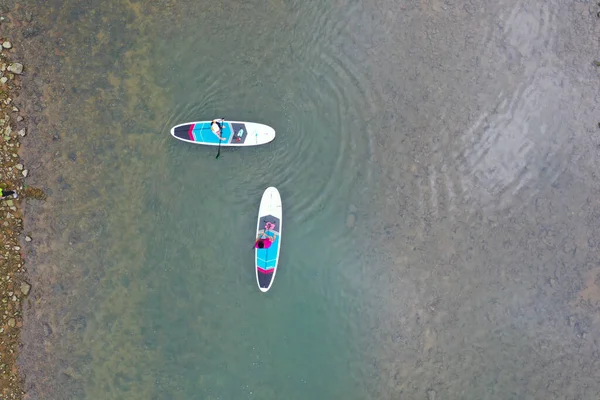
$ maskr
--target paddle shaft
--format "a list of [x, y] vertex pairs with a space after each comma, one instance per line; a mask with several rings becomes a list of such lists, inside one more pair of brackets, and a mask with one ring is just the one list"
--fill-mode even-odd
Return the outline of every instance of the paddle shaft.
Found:
[[[219, 141], [218, 148], [218, 152], [216, 156], [216, 159], [218, 159], [220, 155], [220, 151], [221, 143], [222, 141], [220, 137], [218, 137]], [[221, 138], [222, 136], [222, 128], [224, 120], [224, 118], [221, 118], [222, 121], [220, 126], [217, 122], [217, 125], [219, 125], [220, 130], [219, 134], [220, 132]]]

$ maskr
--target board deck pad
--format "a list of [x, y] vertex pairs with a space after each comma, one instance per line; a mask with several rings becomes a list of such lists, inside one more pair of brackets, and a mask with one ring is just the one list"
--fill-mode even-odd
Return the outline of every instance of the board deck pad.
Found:
[[267, 222], [271, 222], [275, 227], [272, 229], [265, 232], [270, 235], [276, 234], [275, 240], [269, 248], [263, 249], [256, 249], [256, 265], [258, 272], [258, 283], [261, 288], [268, 288], [272, 280], [276, 265], [280, 246], [280, 219], [271, 215], [260, 217], [260, 226], [263, 227], [260, 232], [264, 232], [264, 228]]
[[248, 131], [248, 130], [245, 124], [239, 123], [231, 123], [232, 128], [233, 132], [233, 138], [232, 142], [239, 143], [244, 143], [247, 137]]

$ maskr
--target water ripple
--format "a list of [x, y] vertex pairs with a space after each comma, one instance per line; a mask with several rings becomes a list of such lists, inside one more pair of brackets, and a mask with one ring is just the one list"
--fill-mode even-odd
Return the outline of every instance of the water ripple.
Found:
[[512, 203], [511, 199], [520, 193], [526, 193], [529, 198], [539, 189], [538, 185], [551, 185], [564, 170], [569, 160], [569, 134], [565, 134], [565, 123], [561, 114], [562, 82], [565, 78], [559, 71], [548, 68], [538, 70], [529, 81], [523, 83], [511, 97], [501, 94], [496, 108], [482, 115], [470, 128], [462, 138], [462, 151], [456, 156], [460, 160], [461, 182], [467, 193], [495, 206], [504, 207]]

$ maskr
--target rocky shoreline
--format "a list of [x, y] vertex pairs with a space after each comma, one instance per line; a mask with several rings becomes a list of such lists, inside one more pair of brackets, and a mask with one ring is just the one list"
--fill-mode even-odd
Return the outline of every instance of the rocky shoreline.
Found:
[[21, 205], [24, 199], [31, 198], [44, 199], [44, 193], [38, 189], [27, 187], [24, 180], [28, 174], [28, 170], [24, 167], [20, 152], [21, 148], [20, 139], [26, 135], [25, 118], [20, 112], [19, 107], [12, 102], [21, 87], [20, 75], [24, 73], [24, 66], [20, 63], [13, 61], [13, 46], [8, 38], [0, 38], [1, 47], [0, 60], [0, 128], [2, 132], [2, 144], [0, 148], [0, 189], [16, 191], [18, 198], [10, 197], [0, 202], [0, 214], [2, 218], [0, 233], [1, 250], [0, 259], [0, 399], [22, 399], [24, 394], [23, 387], [24, 383], [17, 366], [17, 358], [20, 345], [20, 329], [22, 325], [22, 302], [29, 293], [32, 286], [26, 281], [23, 248], [22, 241], [31, 242], [33, 238], [23, 233], [23, 213]]

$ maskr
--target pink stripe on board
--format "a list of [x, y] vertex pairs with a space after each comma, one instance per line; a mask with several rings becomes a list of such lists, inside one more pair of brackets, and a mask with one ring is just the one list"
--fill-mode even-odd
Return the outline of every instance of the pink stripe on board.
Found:
[[195, 126], [195, 124], [191, 124], [188, 132], [190, 140], [195, 141], [194, 135], [193, 134], [193, 130]]
[[260, 267], [257, 266], [258, 271], [264, 274], [269, 274], [273, 273], [274, 269], [275, 268], [271, 269], [264, 269]]

